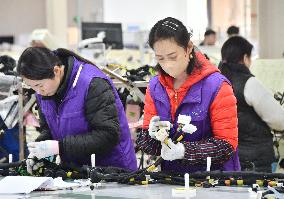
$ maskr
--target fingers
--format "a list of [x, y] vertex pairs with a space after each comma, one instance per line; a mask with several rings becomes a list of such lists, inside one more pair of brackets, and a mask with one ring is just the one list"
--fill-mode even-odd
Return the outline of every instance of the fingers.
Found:
[[27, 160], [26, 161], [27, 168], [27, 172], [32, 175], [33, 175], [34, 171], [35, 171], [44, 166], [44, 163], [42, 162], [38, 162], [33, 159], [36, 157], [33, 153], [30, 153]]
[[149, 131], [157, 131], [158, 129], [156, 125], [154, 124], [156, 123], [150, 123], [149, 127]]
[[29, 142], [27, 145], [28, 148], [35, 148], [37, 144], [37, 142]]
[[43, 162], [39, 162], [35, 164], [34, 164], [32, 168], [33, 171], [35, 171], [44, 166], [44, 163]]
[[154, 116], [153, 118], [152, 116], [151, 122], [150, 122], [148, 131], [150, 136], [155, 139], [160, 141], [163, 142], [169, 134], [168, 132], [171, 128], [172, 126], [170, 122], [168, 121], [160, 121], [160, 117], [158, 116]]
[[161, 157], [165, 160], [167, 160], [172, 161], [178, 159], [182, 159], [184, 158], [185, 148], [183, 144], [181, 143], [174, 144], [170, 138], [168, 141], [168, 145], [167, 145], [163, 143], [162, 142]]
[[167, 146], [171, 148], [174, 148], [175, 146], [175, 145], [170, 138], [169, 138], [167, 142]]
[[32, 175], [34, 173], [32, 171], [32, 167], [34, 163], [32, 162], [35, 162], [31, 159], [28, 159], [26, 160], [27, 172]]
[[38, 157], [36, 158], [41, 159], [47, 156], [44, 155], [44, 151], [37, 147], [35, 148], [29, 148], [30, 155], [31, 154], [33, 154], [33, 157]]
[[165, 129], [161, 129], [156, 133], [155, 137], [156, 135], [156, 139], [162, 142], [164, 142], [164, 140], [168, 137], [168, 133]]
[[35, 148], [28, 148], [31, 155], [32, 153], [34, 158], [35, 157], [37, 156], [37, 151], [39, 151]]
[[45, 141], [40, 141], [42, 142], [31, 142], [27, 144], [29, 152], [32, 154], [33, 154], [33, 156], [38, 158], [39, 159], [46, 157], [45, 154], [48, 150], [48, 148], [46, 146]]
[[172, 128], [172, 124], [168, 121], [159, 121], [155, 124], [160, 128], [167, 128], [165, 129], [170, 130]]
[[170, 129], [172, 126], [170, 122], [168, 121], [156, 121], [151, 123], [150, 123], [149, 127], [150, 131], [156, 131], [162, 128], [166, 128], [167, 130], [171, 130]]
[[29, 148], [29, 152], [34, 154], [34, 152], [38, 149], [29, 147], [28, 150]]
[[36, 142], [31, 142], [27, 144], [28, 149], [30, 153], [28, 157], [28, 159], [31, 159], [36, 156], [35, 153]]
[[157, 121], [152, 123], [151, 122], [151, 126], [152, 126], [159, 129], [164, 128], [168, 129], [166, 130], [171, 130], [169, 129], [173, 126], [172, 125], [169, 121]]
[[151, 123], [155, 122], [160, 121], [160, 117], [158, 116], [153, 116], [150, 121], [150, 123]]
[[177, 123], [187, 125], [185, 124], [189, 124], [191, 121], [191, 116], [189, 115], [180, 115], [179, 114]]
[[186, 133], [190, 133], [190, 134], [194, 133], [197, 129], [196, 126], [195, 126], [191, 124], [187, 124], [183, 126], [185, 127], [182, 128], [182, 132], [183, 131]]

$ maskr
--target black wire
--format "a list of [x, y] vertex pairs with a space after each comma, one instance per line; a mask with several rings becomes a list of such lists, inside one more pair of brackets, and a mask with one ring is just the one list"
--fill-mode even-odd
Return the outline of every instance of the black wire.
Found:
[[138, 168], [138, 170], [143, 169], [144, 169], [144, 155], [145, 155], [144, 151], [141, 150], [141, 156]]
[[25, 160], [16, 162], [8, 163], [0, 163], [0, 169], [6, 169], [16, 167], [18, 167], [24, 164], [25, 162]]

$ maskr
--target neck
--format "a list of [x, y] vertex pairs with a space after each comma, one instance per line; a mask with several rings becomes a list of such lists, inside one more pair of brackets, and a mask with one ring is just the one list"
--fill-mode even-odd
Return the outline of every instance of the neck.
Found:
[[188, 76], [189, 75], [185, 72], [183, 72], [180, 76], [174, 79], [174, 89], [179, 89], [186, 80]]

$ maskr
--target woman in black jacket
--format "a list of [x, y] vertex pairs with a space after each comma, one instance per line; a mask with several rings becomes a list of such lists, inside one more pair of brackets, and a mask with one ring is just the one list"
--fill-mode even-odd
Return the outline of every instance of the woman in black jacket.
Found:
[[[66, 49], [60, 49], [53, 51], [46, 48], [36, 47], [30, 47], [23, 52], [19, 59], [17, 69], [18, 73], [22, 76], [24, 81], [36, 92], [37, 102], [40, 108], [41, 122], [41, 135], [33, 142], [28, 144], [30, 153], [29, 158], [36, 157], [40, 159], [50, 156], [59, 154], [63, 162], [72, 163], [79, 166], [86, 164], [90, 164], [90, 158], [91, 154], [96, 154], [96, 166], [112, 166], [124, 168], [132, 170], [137, 170], [136, 159], [126, 118], [123, 107], [116, 90], [111, 80], [102, 71], [89, 61]], [[29, 171], [32, 172], [31, 168], [33, 161], [28, 158], [27, 163]]]
[[221, 50], [222, 62], [219, 67], [222, 74], [226, 76], [232, 83], [234, 93], [237, 99], [238, 120], [239, 138], [239, 154], [242, 170], [253, 170], [261, 172], [271, 172], [271, 165], [275, 160], [273, 145], [273, 137], [270, 129], [280, 130], [284, 130], [284, 110], [276, 100], [274, 99], [272, 94], [264, 88], [262, 84], [252, 75], [249, 69], [251, 62], [251, 54], [253, 46], [245, 39], [239, 36], [235, 36], [228, 39], [223, 45]]

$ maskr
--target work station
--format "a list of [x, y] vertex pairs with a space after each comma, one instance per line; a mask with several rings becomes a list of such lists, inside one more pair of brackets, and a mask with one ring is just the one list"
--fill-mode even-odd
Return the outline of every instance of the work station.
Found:
[[111, 199], [150, 198], [218, 198], [279, 199], [284, 198], [284, 43], [283, 38], [284, 2], [277, 0], [268, 1], [260, 0], [154, 0], [41, 0], [1, 0], [0, 21], [2, 25], [0, 32], [0, 198], [107, 198]]

